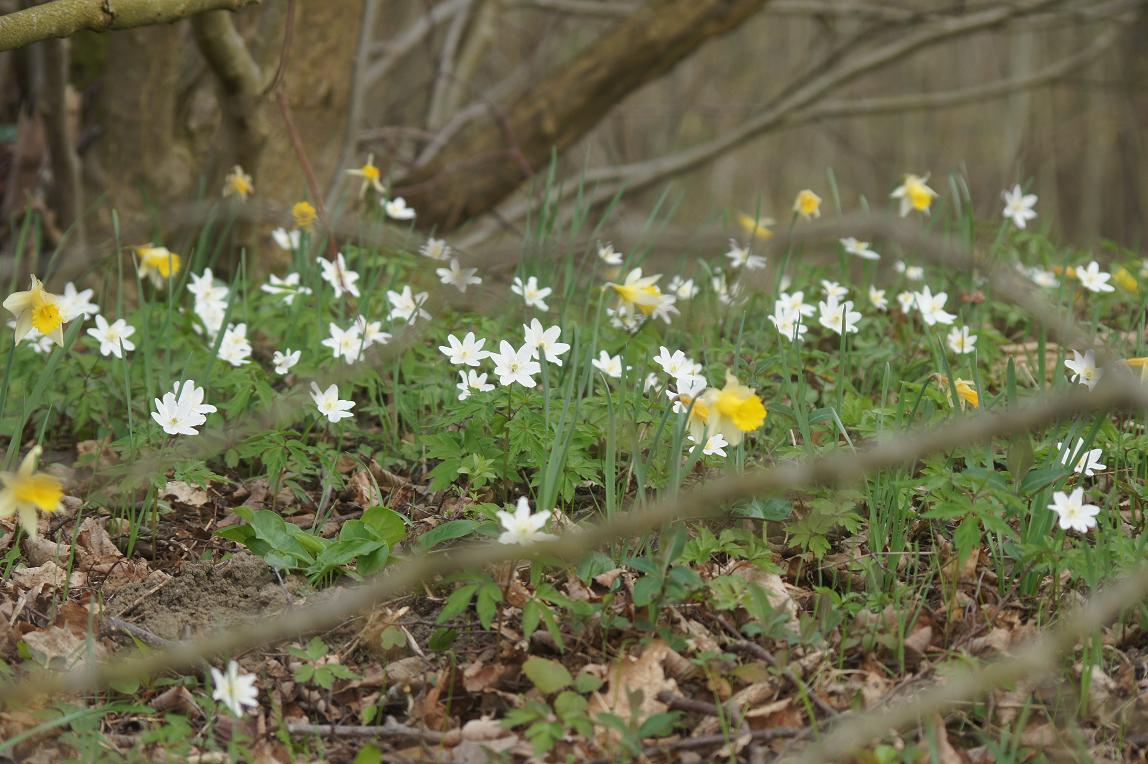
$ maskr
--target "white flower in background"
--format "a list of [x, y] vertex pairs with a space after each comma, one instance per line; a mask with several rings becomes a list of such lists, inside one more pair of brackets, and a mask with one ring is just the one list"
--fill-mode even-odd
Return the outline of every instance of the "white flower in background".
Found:
[[99, 342], [99, 352], [106, 357], [113, 354], [116, 358], [123, 358], [123, 351], [131, 351], [135, 349], [135, 345], [128, 339], [136, 332], [135, 328], [127, 324], [125, 320], [121, 318], [110, 324], [102, 316], [97, 314], [95, 318], [96, 327], [87, 329], [87, 334]]
[[329, 323], [329, 337], [321, 341], [321, 344], [331, 349], [335, 359], [343, 358], [347, 364], [352, 364], [360, 358], [364, 348], [360, 325], [355, 321], [345, 331], [333, 323]]
[[228, 326], [220, 343], [218, 354], [219, 358], [236, 367], [249, 363], [253, 348], [247, 338], [247, 327], [245, 323]]
[[643, 382], [643, 392], [647, 393], [652, 389], [658, 388], [661, 384], [661, 379], [656, 373], [650, 372], [645, 378]]
[[523, 325], [525, 344], [531, 346], [534, 358], [538, 360], [540, 351], [545, 360], [558, 366], [562, 366], [562, 362], [559, 356], [567, 352], [571, 346], [566, 343], [558, 342], [561, 330], [557, 324], [545, 330], [538, 319], [534, 317], [530, 325]]
[[198, 435], [196, 428], [206, 423], [206, 414], [217, 411], [215, 406], [204, 403], [204, 389], [196, 386], [193, 380], [174, 383], [172, 392], [165, 393], [162, 398], [154, 399], [155, 410], [151, 413], [152, 419], [163, 428], [164, 432], [170, 435]]
[[815, 307], [804, 300], [804, 291], [798, 291], [791, 293], [781, 291], [775, 302], [775, 313], [780, 312], [783, 308], [786, 313], [797, 313], [804, 317], [808, 317], [812, 316], [817, 312]]
[[747, 270], [753, 270], [764, 269], [767, 263], [766, 258], [761, 256], [752, 254], [749, 245], [741, 246], [736, 239], [729, 239], [730, 249], [724, 254], [730, 261], [731, 267], [737, 269], [744, 268]]
[[1054, 288], [1059, 286], [1059, 282], [1055, 274], [1050, 271], [1037, 267], [1033, 267], [1024, 271], [1028, 278], [1038, 286], [1046, 288]]
[[532, 376], [541, 372], [540, 362], [533, 360], [535, 349], [527, 343], [516, 349], [508, 342], [504, 340], [500, 344], [500, 350], [496, 353], [490, 353], [490, 357], [494, 364], [494, 373], [499, 379], [499, 383], [505, 387], [516, 383], [528, 388], [536, 387], [536, 383]]
[[653, 360], [669, 377], [676, 378], [691, 373], [694, 363], [680, 350], [676, 350], [671, 353], [665, 346], [661, 346], [657, 355], [653, 356]]
[[1073, 359], [1066, 359], [1063, 364], [1072, 372], [1071, 381], [1086, 385], [1091, 391], [1103, 377], [1103, 370], [1096, 366], [1094, 351], [1090, 350], [1083, 355], [1073, 349]]
[[698, 399], [707, 388], [708, 383], [705, 377], [699, 374], [687, 374], [675, 378], [676, 389], [667, 388], [666, 394], [674, 402], [672, 408], [673, 412], [679, 414], [686, 413], [693, 401]]
[[370, 321], [364, 316], [360, 314], [355, 320], [355, 325], [358, 329], [363, 341], [363, 349], [365, 350], [375, 345], [387, 344], [392, 338], [391, 334], [382, 330], [382, 325], [381, 321]]
[[451, 257], [452, 249], [444, 240], [431, 237], [420, 247], [419, 253], [423, 256], [433, 260], [441, 261], [445, 261]]
[[100, 306], [90, 301], [95, 291], [91, 288], [79, 292], [73, 282], [69, 282], [65, 285], [63, 293], [59, 295], [56, 303], [64, 323], [70, 322], [80, 317], [87, 319], [100, 313]]
[[839, 240], [841, 244], [847, 253], [869, 260], [880, 260], [880, 255], [872, 249], [869, 242], [860, 241], [853, 237], [847, 237]]
[[334, 291], [336, 300], [346, 293], [358, 298], [360, 294], [357, 284], [359, 273], [348, 269], [343, 255], [340, 251], [332, 261], [319, 257], [317, 261], [320, 266], [322, 279], [329, 283]]
[[835, 282], [827, 280], [822, 280], [821, 283], [824, 294], [829, 302], [840, 302], [848, 293], [848, 289]]
[[808, 325], [803, 321], [803, 317], [799, 312], [787, 310], [779, 299], [775, 304], [775, 312], [768, 317], [778, 331], [783, 336], [792, 342], [804, 336], [808, 329]]
[[924, 279], [924, 269], [920, 266], [908, 266], [905, 271], [906, 278], [911, 281], [920, 281]]
[[529, 502], [526, 497], [519, 497], [515, 513], [498, 510], [497, 515], [503, 529], [498, 540], [501, 544], [522, 545], [540, 541], [555, 540], [556, 536], [542, 532], [551, 514], [550, 510], [532, 513]]
[[199, 320], [202, 330], [197, 326], [192, 325], [198, 333], [205, 333], [213, 344], [222, 327], [227, 313], [227, 304], [217, 302], [196, 302], [193, 309], [195, 317]]
[[613, 266], [620, 266], [623, 262], [623, 254], [615, 250], [612, 244], [598, 244], [597, 255], [604, 263]]
[[299, 249], [301, 242], [301, 232], [297, 228], [289, 231], [284, 228], [280, 227], [273, 230], [271, 234], [274, 243], [280, 248], [287, 251], [293, 251]]
[[1033, 208], [1037, 202], [1038, 198], [1035, 194], [1025, 194], [1018, 183], [1011, 191], [1007, 190], [1002, 192], [1002, 197], [1004, 202], [1003, 217], [1011, 220], [1017, 228], [1024, 229], [1028, 221], [1036, 218], [1037, 214]]
[[915, 293], [917, 307], [925, 323], [930, 326], [938, 323], [947, 325], [952, 324], [956, 316], [945, 311], [944, 306], [947, 300], [947, 292], [941, 292], [932, 295], [930, 287], [926, 285], [921, 291]]
[[244, 706], [258, 707], [258, 691], [255, 685], [256, 677], [250, 674], [240, 674], [237, 662], [233, 660], [228, 663], [226, 673], [211, 667], [212, 682], [214, 686], [213, 699], [222, 702], [237, 718], [244, 715]]
[[1053, 503], [1047, 507], [1057, 514], [1060, 528], [1085, 533], [1097, 524], [1096, 517], [1100, 511], [1098, 506], [1084, 503], [1083, 488], [1077, 487], [1070, 495], [1060, 491], [1054, 492]]
[[857, 323], [862, 317], [861, 313], [853, 310], [853, 301], [848, 301], [841, 303], [834, 301], [819, 302], [819, 323], [824, 327], [830, 329], [838, 334], [858, 332]]
[[458, 400], [462, 401], [468, 399], [473, 392], [487, 392], [495, 389], [495, 385], [487, 383], [487, 373], [479, 374], [472, 369], [459, 370], [460, 381], [456, 386], [459, 391]]
[[669, 283], [668, 288], [668, 292], [674, 295], [679, 300], [689, 300], [696, 296], [700, 290], [695, 284], [693, 279], [683, 279], [679, 276], [674, 276]]
[[[709, 437], [701, 446], [703, 454], [709, 456], [718, 455], [724, 457], [728, 456], [724, 448], [729, 444], [720, 432]], [[687, 437], [693, 444], [699, 444], [699, 441], [692, 434]], [[694, 449], [698, 448], [698, 445], [694, 445]]]
[[617, 307], [607, 307], [605, 311], [612, 327], [624, 330], [631, 333], [637, 331], [645, 322], [646, 318], [645, 314], [631, 309], [625, 305]]
[[524, 283], [520, 277], [514, 277], [510, 291], [521, 296], [528, 307], [534, 307], [543, 311], [548, 311], [548, 304], [544, 301], [552, 292], [552, 287], [540, 288], [536, 277], [531, 276]]
[[591, 361], [592, 365], [608, 377], [615, 378], [621, 378], [623, 370], [621, 355], [614, 356], [610, 356], [607, 351], [601, 350], [598, 358]]
[[916, 297], [914, 293], [910, 291], [903, 291], [898, 294], [896, 298], [902, 313], [909, 314], [917, 305]]
[[201, 275], [190, 274], [187, 288], [197, 303], [226, 303], [229, 292], [228, 286], [217, 284], [211, 269], [206, 267]]
[[325, 390], [321, 390], [315, 382], [311, 382], [311, 396], [320, 414], [326, 417], [330, 423], [336, 423], [345, 418], [353, 417], [351, 410], [356, 405], [353, 401], [340, 399], [337, 384], [332, 384]]
[[742, 289], [741, 285], [738, 281], [730, 284], [724, 273], [719, 273], [711, 278], [711, 285], [720, 302], [724, 305], [732, 305], [740, 296]]
[[899, 215], [904, 217], [914, 210], [929, 214], [932, 202], [937, 197], [937, 193], [927, 185], [928, 175], [922, 177], [911, 174], [906, 174], [901, 185], [894, 190], [890, 196], [900, 201]]
[[265, 293], [273, 295], [280, 295], [284, 304], [292, 305], [297, 295], [309, 295], [313, 291], [309, 288], [300, 284], [301, 278], [300, 273], [290, 272], [285, 277], [281, 278], [271, 273], [268, 278], [268, 283], [261, 285], [260, 289]]
[[478, 367], [483, 359], [490, 355], [488, 351], [483, 350], [486, 338], [476, 339], [474, 332], [468, 332], [461, 341], [452, 333], [447, 336], [447, 345], [438, 348], [448, 359], [451, 364]]
[[949, 332], [947, 336], [947, 344], [952, 351], [957, 354], [966, 354], [974, 352], [978, 335], [970, 335], [968, 326], [954, 327]]
[[274, 351], [272, 359], [275, 373], [281, 375], [287, 374], [291, 368], [297, 364], [301, 356], [301, 350], [292, 351], [289, 347], [283, 351]]
[[1095, 261], [1091, 261], [1087, 267], [1079, 267], [1075, 269], [1077, 279], [1078, 279], [1083, 287], [1093, 292], [1102, 293], [1115, 291], [1115, 288], [1108, 283], [1111, 278], [1110, 274], [1099, 270], [1099, 264]]
[[868, 293], [868, 297], [870, 302], [877, 310], [884, 311], [888, 309], [888, 302], [885, 290], [875, 288], [874, 286], [870, 286]]
[[1101, 448], [1085, 450], [1083, 438], [1078, 438], [1075, 448], [1068, 450], [1062, 442], [1057, 442], [1057, 448], [1062, 464], [1067, 465], [1074, 460], [1073, 470], [1077, 473], [1089, 477], [1095, 476], [1096, 472], [1106, 469], [1106, 465], [1100, 462], [1103, 452]]
[[402, 292], [387, 291], [387, 296], [392, 308], [389, 314], [389, 320], [400, 320], [411, 325], [420, 318], [428, 320], [432, 317], [423, 307], [428, 298], [428, 292], [413, 293], [411, 287], [408, 285], [403, 287]]
[[452, 258], [449, 268], [436, 268], [436, 273], [439, 277], [442, 284], [453, 286], [464, 294], [469, 286], [481, 284], [483, 279], [476, 276], [478, 268], [462, 268], [457, 258]]
[[397, 197], [391, 200], [383, 202], [384, 209], [387, 216], [395, 220], [404, 221], [408, 221], [413, 220], [416, 216], [415, 210], [407, 205], [406, 200], [402, 197]]

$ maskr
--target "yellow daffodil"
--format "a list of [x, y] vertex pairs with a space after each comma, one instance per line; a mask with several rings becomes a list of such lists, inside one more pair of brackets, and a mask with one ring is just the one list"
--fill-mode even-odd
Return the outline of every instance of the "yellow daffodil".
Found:
[[59, 508], [63, 494], [63, 487], [58, 479], [45, 473], [36, 473], [36, 463], [41, 453], [41, 448], [37, 445], [24, 458], [17, 472], [0, 471], [0, 518], [6, 518], [16, 514], [20, 524], [30, 536], [35, 537], [37, 533], [37, 510], [45, 512], [54, 512]]
[[727, 372], [725, 387], [718, 389], [708, 388], [699, 399], [693, 401], [689, 422], [690, 432], [700, 443], [703, 435], [707, 438], [717, 434], [723, 435], [728, 444], [735, 447], [741, 443], [744, 434], [760, 427], [768, 414], [761, 399], [752, 388], [740, 383], [737, 377]]
[[45, 290], [41, 282], [33, 275], [29, 291], [15, 292], [5, 299], [3, 307], [16, 317], [15, 342], [19, 343], [33, 328], [59, 345], [63, 344], [62, 328], [64, 321], [59, 305], [60, 297]]
[[1131, 293], [1138, 293], [1138, 282], [1126, 268], [1120, 266], [1112, 275], [1112, 281], [1122, 289]]
[[254, 192], [253, 180], [251, 176], [246, 173], [240, 165], [236, 165], [226, 177], [223, 192], [223, 197], [238, 196], [241, 200], [245, 200]]
[[140, 274], [151, 279], [156, 286], [161, 286], [168, 280], [178, 273], [181, 267], [181, 258], [178, 254], [171, 252], [165, 247], [148, 244], [136, 248], [136, 253], [139, 259], [139, 266]]
[[317, 218], [317, 213], [315, 207], [306, 201], [300, 201], [295, 204], [292, 209], [292, 215], [296, 229], [310, 229], [314, 224]]
[[771, 218], [766, 217], [760, 218], [755, 218], [743, 213], [739, 212], [735, 214], [738, 223], [746, 232], [749, 235], [759, 239], [767, 240], [773, 237], [773, 233], [769, 227], [774, 225], [775, 221]]
[[622, 302], [636, 307], [647, 315], [652, 314], [657, 307], [665, 302], [665, 297], [655, 283], [662, 278], [660, 274], [643, 277], [641, 268], [634, 268], [627, 276], [623, 283], [607, 282], [606, 286], [612, 288], [618, 295]]
[[[971, 381], [958, 378], [952, 382], [960, 402], [960, 406], [963, 410], [970, 405], [974, 408], [979, 408], [979, 394]], [[952, 393], [948, 377], [941, 374], [935, 374], [934, 376], [950, 405], [954, 405], [952, 399]]]
[[1148, 381], [1148, 357], [1137, 357], [1135, 358], [1125, 359], [1124, 363], [1134, 369], [1139, 369], [1139, 377], [1141, 382]]
[[903, 184], [892, 192], [891, 197], [901, 200], [899, 214], [903, 217], [913, 210], [929, 213], [933, 199], [937, 197], [937, 193], [927, 185], [928, 175], [921, 177], [907, 173], [904, 177]]
[[347, 170], [347, 174], [361, 178], [362, 182], [360, 187], [359, 194], [360, 198], [364, 197], [369, 189], [373, 188], [377, 194], [381, 196], [385, 195], [386, 190], [381, 181], [381, 174], [380, 170], [373, 162], [373, 154], [369, 154], [366, 163], [358, 168]]
[[807, 220], [820, 217], [820, 206], [822, 199], [815, 193], [811, 190], [805, 189], [798, 193], [793, 208], [794, 212], [800, 215]]

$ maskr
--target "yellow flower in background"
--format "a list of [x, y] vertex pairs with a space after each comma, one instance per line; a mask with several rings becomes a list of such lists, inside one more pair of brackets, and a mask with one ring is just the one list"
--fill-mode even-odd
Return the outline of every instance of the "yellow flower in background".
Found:
[[1138, 293], [1138, 283], [1135, 277], [1124, 267], [1119, 267], [1112, 275], [1112, 281], [1123, 290], [1133, 293]]
[[1139, 369], [1139, 378], [1142, 383], [1148, 380], [1148, 357], [1137, 357], [1123, 360], [1125, 364], [1134, 369]]
[[938, 193], [927, 185], [928, 175], [922, 177], [910, 174], [904, 176], [902, 185], [895, 189], [890, 197], [900, 199], [900, 207], [899, 214], [903, 217], [913, 210], [929, 213], [933, 199], [937, 197]]
[[[957, 379], [953, 381], [952, 387], [955, 387], [957, 395], [960, 400], [960, 406], [963, 410], [969, 405], [975, 408], [979, 408], [979, 395], [971, 380]], [[948, 377], [941, 374], [935, 374], [934, 376], [950, 405], [954, 405], [952, 399], [952, 393]]]
[[292, 208], [292, 215], [296, 229], [310, 229], [314, 224], [317, 218], [317, 213], [315, 207], [306, 201], [299, 201]]
[[797, 194], [793, 208], [794, 212], [800, 215], [807, 220], [820, 217], [820, 207], [822, 199], [810, 189], [804, 189]]
[[760, 427], [768, 414], [761, 399], [752, 388], [740, 383], [737, 377], [727, 372], [725, 387], [718, 389], [710, 388], [699, 398], [693, 401], [689, 424], [691, 434], [700, 442], [703, 435], [708, 438], [716, 434], [723, 435], [729, 445], [735, 447], [741, 443], [744, 434]]
[[147, 277], [158, 287], [178, 273], [181, 267], [181, 257], [177, 254], [169, 251], [166, 247], [154, 246], [149, 244], [135, 248], [139, 261], [140, 275]]
[[236, 196], [245, 201], [254, 191], [253, 178], [245, 172], [240, 165], [235, 165], [231, 171], [225, 178], [225, 182], [223, 192], [223, 197]]
[[361, 178], [362, 181], [359, 192], [359, 198], [363, 198], [366, 194], [369, 188], [373, 188], [377, 194], [381, 196], [385, 195], [386, 190], [381, 181], [381, 174], [380, 170], [373, 162], [373, 154], [369, 154], [366, 163], [358, 168], [347, 170], [347, 174]]
[[16, 514], [20, 524], [27, 533], [34, 538], [37, 534], [37, 510], [45, 512], [54, 512], [59, 508], [63, 493], [62, 483], [52, 475], [36, 472], [36, 464], [42, 450], [40, 446], [35, 446], [24, 458], [17, 472], [0, 471], [0, 518], [6, 518]]
[[607, 282], [605, 286], [612, 288], [618, 295], [622, 302], [636, 307], [648, 316], [669, 299], [672, 303], [672, 298], [663, 295], [656, 283], [661, 278], [661, 274], [643, 277], [641, 268], [634, 268], [627, 276], [623, 283]]
[[38, 278], [32, 275], [30, 290], [14, 293], [5, 299], [3, 307], [16, 317], [15, 342], [18, 343], [34, 328], [57, 344], [62, 346], [63, 342], [62, 328], [64, 320], [59, 307], [60, 297], [45, 290]]
[[769, 227], [775, 225], [775, 221], [772, 218], [764, 217], [756, 219], [744, 213], [736, 212], [736, 219], [739, 225], [745, 230], [747, 234], [756, 238], [767, 240], [773, 237], [773, 233]]

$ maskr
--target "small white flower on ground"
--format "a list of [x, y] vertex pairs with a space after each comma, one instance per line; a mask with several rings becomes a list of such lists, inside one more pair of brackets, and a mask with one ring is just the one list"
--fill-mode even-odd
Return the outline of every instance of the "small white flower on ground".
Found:
[[761, 256], [752, 254], [749, 246], [742, 247], [735, 238], [729, 240], [730, 248], [724, 255], [729, 259], [732, 267], [736, 269], [744, 267], [747, 270], [753, 270], [764, 269], [766, 266], [766, 258]]
[[347, 364], [351, 364], [359, 359], [364, 349], [360, 324], [354, 323], [345, 330], [333, 323], [329, 323], [329, 337], [321, 341], [321, 344], [331, 349], [335, 359], [343, 358]]
[[516, 383], [528, 388], [533, 388], [536, 384], [533, 375], [540, 373], [541, 369], [540, 363], [532, 358], [536, 350], [527, 343], [516, 349], [508, 342], [504, 340], [500, 344], [500, 349], [498, 353], [491, 353], [490, 357], [494, 364], [494, 373], [499, 379], [499, 383], [505, 387]]
[[621, 355], [614, 356], [610, 356], [607, 351], [601, 350], [598, 358], [592, 360], [592, 365], [608, 377], [615, 378], [621, 378], [623, 370]]
[[284, 304], [292, 305], [297, 295], [309, 295], [313, 291], [308, 287], [300, 285], [300, 273], [292, 272], [281, 278], [271, 273], [268, 278], [268, 283], [261, 285], [260, 289], [265, 293], [275, 295], [281, 295]]
[[359, 278], [359, 273], [348, 269], [342, 253], [337, 253], [334, 262], [320, 257], [317, 261], [321, 268], [321, 277], [330, 284], [334, 291], [336, 298], [340, 298], [343, 294], [347, 293], [357, 298], [361, 295], [356, 284]]
[[101, 308], [90, 299], [94, 293], [93, 289], [78, 291], [74, 283], [68, 282], [65, 286], [63, 293], [59, 295], [56, 304], [60, 312], [63, 322], [68, 323], [82, 316], [84, 320], [98, 314]]
[[791, 293], [781, 292], [775, 302], [775, 313], [779, 312], [782, 307], [786, 313], [798, 313], [802, 316], [807, 317], [813, 316], [817, 311], [813, 304], [804, 302], [804, 295], [803, 291], [798, 291]]
[[888, 302], [885, 290], [877, 289], [873, 286], [870, 286], [868, 293], [868, 297], [872, 305], [877, 309], [881, 311], [887, 310], [888, 306]]
[[321, 390], [316, 383], [311, 382], [311, 396], [320, 414], [326, 417], [330, 423], [337, 423], [342, 419], [352, 417], [351, 409], [356, 405], [353, 401], [340, 399], [337, 384], [332, 384], [325, 390]]
[[407, 284], [400, 293], [388, 289], [387, 297], [392, 307], [388, 317], [392, 320], [399, 320], [412, 325], [419, 318], [429, 320], [432, 316], [423, 308], [428, 298], [428, 292], [413, 293], [411, 287]]
[[861, 241], [853, 237], [847, 237], [839, 240], [847, 253], [869, 260], [880, 260], [880, 255], [872, 249], [869, 242]]
[[433, 260], [446, 261], [451, 255], [452, 249], [444, 240], [431, 237], [421, 246], [419, 252], [423, 256]]
[[275, 372], [280, 375], [284, 375], [288, 373], [290, 369], [296, 365], [300, 359], [301, 355], [301, 350], [292, 351], [289, 347], [283, 351], [275, 351], [272, 358]]
[[1055, 274], [1050, 271], [1037, 267], [1026, 270], [1026, 274], [1030, 280], [1038, 286], [1046, 288], [1054, 288], [1059, 286], [1059, 282]]
[[258, 707], [258, 690], [255, 686], [257, 677], [251, 674], [241, 674], [237, 663], [233, 659], [228, 665], [225, 673], [211, 667], [211, 673], [214, 686], [213, 699], [221, 702], [234, 716], [242, 716], [244, 712], [244, 706]]
[[460, 381], [456, 386], [459, 391], [458, 400], [462, 401], [467, 399], [474, 392], [487, 392], [495, 389], [495, 385], [487, 383], [487, 373], [479, 374], [472, 369], [459, 370]]
[[1033, 208], [1037, 202], [1038, 198], [1035, 194], [1025, 194], [1018, 183], [1010, 190], [1002, 191], [1002, 197], [1004, 202], [1003, 217], [1011, 220], [1017, 228], [1024, 229], [1028, 221], [1036, 218], [1037, 214]]
[[236, 367], [249, 363], [252, 352], [252, 347], [246, 336], [247, 328], [245, 322], [237, 325], [228, 326], [220, 343], [218, 354], [219, 358]]
[[861, 313], [853, 310], [853, 301], [847, 301], [843, 303], [831, 302], [819, 302], [820, 315], [819, 322], [823, 327], [830, 329], [838, 334], [858, 332], [857, 323], [862, 317]]
[[847, 288], [835, 282], [827, 280], [822, 280], [821, 283], [824, 293], [828, 301], [833, 302], [840, 302], [843, 298], [847, 296], [848, 292]]
[[661, 346], [658, 354], [653, 357], [653, 361], [662, 368], [665, 373], [671, 377], [675, 378], [691, 372], [694, 363], [680, 350], [676, 350], [671, 354], [667, 347]]
[[532, 514], [529, 502], [526, 497], [519, 497], [515, 513], [498, 510], [497, 515], [503, 529], [498, 540], [501, 544], [521, 545], [541, 541], [554, 540], [558, 537], [541, 531], [551, 516], [551, 511], [542, 511]]
[[1071, 381], [1086, 385], [1092, 391], [1103, 376], [1103, 370], [1096, 366], [1094, 351], [1090, 350], [1083, 355], [1073, 349], [1073, 359], [1066, 359], [1064, 365], [1072, 372]]
[[402, 197], [398, 197], [382, 203], [387, 216], [395, 220], [404, 221], [413, 220], [416, 216], [415, 210], [407, 205], [406, 200]]
[[916, 306], [916, 298], [914, 293], [910, 291], [903, 291], [898, 294], [896, 298], [902, 313], [909, 314]]
[[679, 414], [686, 413], [693, 401], [697, 399], [706, 390], [708, 383], [704, 376], [697, 374], [687, 374], [675, 378], [676, 390], [667, 388], [666, 393], [669, 398], [674, 401], [672, 408], [673, 412]]
[[382, 330], [382, 325], [381, 321], [370, 321], [361, 314], [357, 316], [355, 323], [363, 339], [363, 350], [367, 349], [377, 344], [388, 344], [392, 338], [391, 334]]
[[100, 344], [99, 351], [103, 357], [113, 355], [118, 358], [123, 358], [122, 352], [135, 350], [135, 345], [128, 339], [136, 332], [135, 328], [128, 325], [122, 317], [109, 325], [102, 315], [97, 314], [95, 318], [96, 326], [87, 330], [87, 334], [97, 340]]
[[[727, 454], [724, 448], [729, 444], [720, 432], [709, 437], [701, 447], [704, 455], [711, 456], [718, 455], [726, 458]], [[687, 437], [690, 442], [697, 444], [700, 442], [692, 434]], [[694, 450], [699, 446], [695, 445]]]
[[478, 340], [473, 332], [468, 332], [461, 341], [453, 334], [448, 334], [446, 346], [439, 346], [439, 350], [446, 356], [451, 364], [478, 367], [481, 361], [488, 356], [489, 352], [482, 349], [486, 341], [485, 337]]
[[544, 301], [552, 292], [552, 287], [540, 288], [536, 277], [531, 276], [524, 283], [520, 277], [514, 277], [510, 291], [521, 296], [528, 307], [534, 307], [543, 311], [548, 311], [548, 304]]
[[678, 300], [690, 300], [699, 293], [699, 287], [695, 285], [693, 279], [683, 279], [679, 276], [674, 276], [669, 283], [668, 288], [669, 292], [675, 295]]
[[944, 310], [944, 306], [947, 300], [947, 292], [941, 292], [932, 295], [930, 287], [926, 285], [920, 292], [915, 293], [916, 304], [925, 323], [930, 326], [937, 324], [952, 324], [956, 316]]
[[462, 268], [457, 258], [452, 258], [448, 268], [436, 268], [436, 273], [439, 277], [442, 284], [453, 286], [464, 294], [469, 286], [481, 284], [483, 279], [476, 276], [477, 268]]
[[915, 281], [919, 281], [924, 279], [924, 269], [920, 266], [908, 266], [905, 271], [905, 275], [908, 280]]
[[1108, 283], [1112, 275], [1099, 269], [1099, 264], [1095, 261], [1091, 261], [1088, 266], [1075, 269], [1076, 275], [1082, 286], [1090, 291], [1100, 293], [1112, 292], [1116, 289]]
[[599, 244], [597, 251], [597, 256], [605, 263], [612, 266], [620, 266], [623, 262], [623, 254], [615, 250], [612, 244], [608, 243], [606, 244]]
[[1060, 528], [1066, 530], [1072, 530], [1082, 533], [1087, 533], [1089, 529], [1097, 524], [1096, 517], [1100, 511], [1098, 506], [1084, 503], [1083, 488], [1077, 487], [1070, 495], [1060, 491], [1054, 492], [1053, 503], [1047, 507], [1058, 515]]
[[211, 269], [207, 267], [200, 275], [190, 274], [187, 289], [193, 295], [195, 302], [210, 302], [219, 303], [226, 302], [229, 292], [228, 286], [217, 284]]
[[1092, 477], [1097, 472], [1105, 469], [1106, 465], [1100, 462], [1103, 452], [1101, 448], [1083, 450], [1084, 443], [1083, 438], [1078, 438], [1075, 448], [1070, 450], [1064, 447], [1062, 442], [1057, 442], [1057, 449], [1061, 457], [1061, 463], [1067, 465], [1075, 458], [1074, 471], [1087, 477]]
[[786, 309], [779, 299], [775, 304], [775, 313], [767, 317], [784, 337], [792, 342], [804, 336], [808, 329], [808, 325], [803, 321], [800, 313]]
[[651, 371], [646, 377], [643, 382], [643, 392], [648, 393], [651, 389], [655, 389], [660, 386], [661, 380], [657, 374]]
[[947, 336], [947, 344], [952, 351], [957, 354], [966, 354], [974, 352], [978, 335], [970, 335], [968, 326], [952, 327]]
[[291, 251], [298, 249], [301, 243], [301, 233], [298, 229], [290, 230], [281, 227], [273, 230], [271, 234], [273, 240], [277, 246], [284, 250]]
[[533, 358], [538, 359], [540, 350], [545, 360], [558, 366], [562, 366], [562, 362], [559, 356], [567, 352], [571, 346], [566, 343], [558, 342], [562, 329], [557, 325], [544, 329], [538, 319], [534, 317], [530, 325], [523, 325], [525, 343], [533, 348]]
[[197, 428], [206, 422], [206, 414], [218, 411], [214, 405], [203, 403], [205, 393], [203, 388], [197, 387], [193, 379], [175, 383], [171, 392], [165, 393], [161, 399], [154, 399], [155, 409], [150, 416], [170, 435], [199, 435]]

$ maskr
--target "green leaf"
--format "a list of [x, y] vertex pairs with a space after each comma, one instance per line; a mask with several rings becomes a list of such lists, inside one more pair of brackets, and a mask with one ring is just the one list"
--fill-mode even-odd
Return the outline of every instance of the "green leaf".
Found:
[[448, 598], [444, 606], [437, 619], [437, 623], [442, 623], [450, 619], [459, 615], [466, 610], [478, 589], [478, 584], [469, 584], [456, 589]]
[[376, 537], [384, 540], [393, 548], [405, 538], [407, 531], [407, 523], [404, 517], [395, 511], [385, 507], [378, 506], [369, 508], [363, 512], [362, 521], [375, 532]]
[[553, 705], [555, 713], [565, 722], [573, 717], [585, 715], [588, 709], [588, 702], [585, 698], [578, 694], [569, 690], [563, 690], [555, 699]]
[[437, 652], [444, 652], [450, 649], [456, 640], [459, 634], [458, 630], [453, 628], [438, 629], [433, 633], [427, 643], [430, 650]]
[[571, 685], [573, 681], [573, 677], [563, 664], [557, 661], [533, 656], [523, 664], [523, 671], [537, 689], [546, 694], [551, 694]]
[[412, 547], [412, 551], [416, 553], [425, 552], [443, 543], [467, 536], [479, 526], [480, 522], [470, 519], [459, 519], [446, 522], [436, 527], [419, 537]]
[[574, 682], [574, 687], [577, 692], [585, 694], [598, 690], [603, 684], [603, 680], [596, 676], [587, 672], [582, 672], [576, 678]]
[[1009, 445], [1006, 459], [1008, 471], [1015, 481], [1019, 482], [1023, 480], [1035, 461], [1034, 453], [1029, 436], [1023, 433], [1013, 437]]
[[965, 560], [974, 548], [980, 544], [981, 535], [979, 518], [970, 515], [959, 525], [954, 533], [954, 544], [957, 549], [959, 562]]
[[654, 576], [643, 576], [634, 584], [633, 595], [633, 603], [635, 606], [642, 607], [649, 605], [658, 597], [662, 589], [662, 580]]
[[497, 611], [497, 604], [503, 600], [502, 589], [496, 584], [492, 582], [483, 585], [479, 590], [476, 603], [476, 612], [483, 627], [488, 630], [490, 629]]

